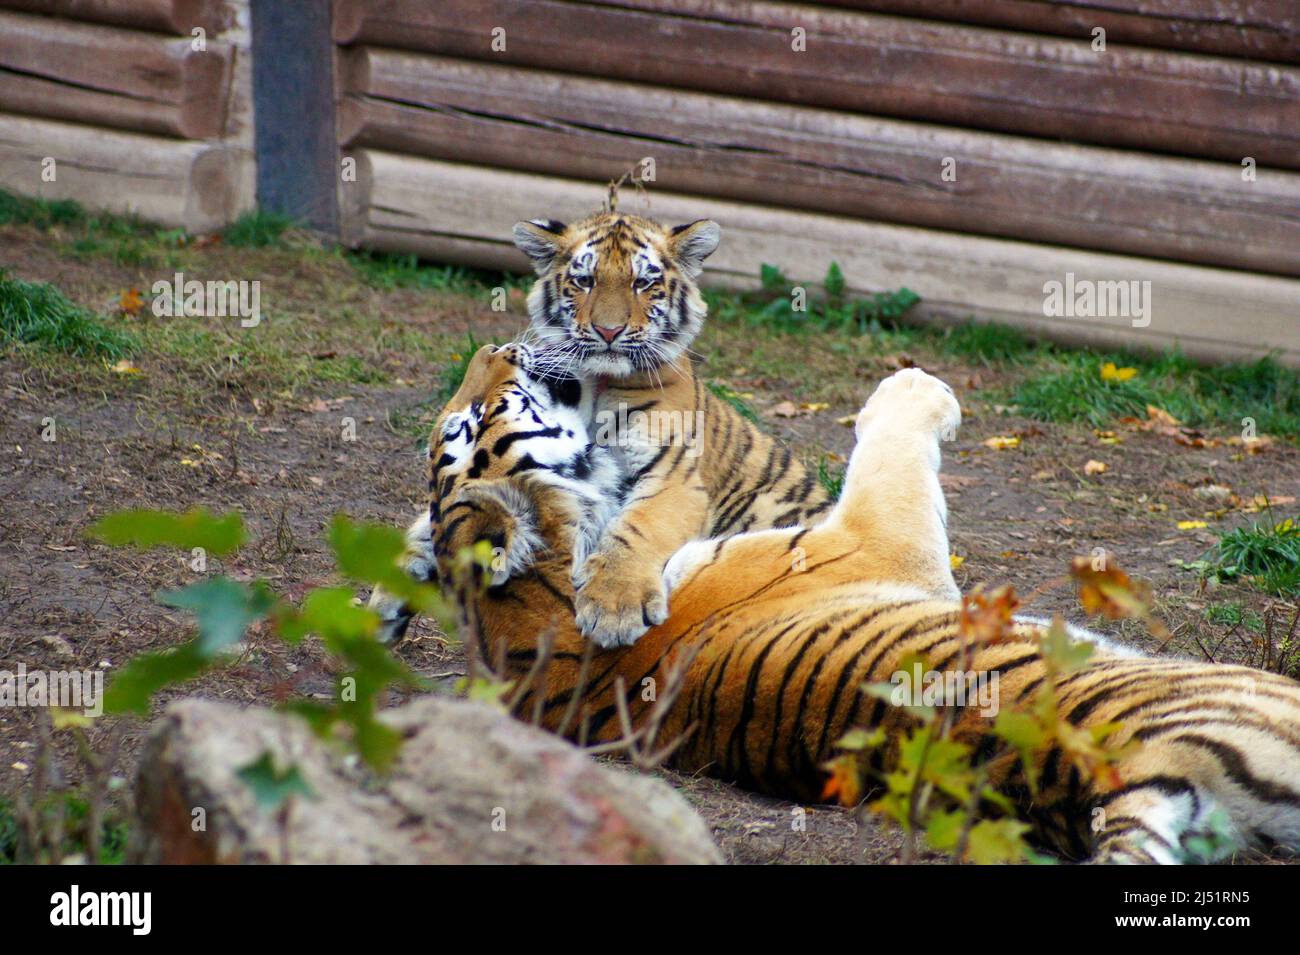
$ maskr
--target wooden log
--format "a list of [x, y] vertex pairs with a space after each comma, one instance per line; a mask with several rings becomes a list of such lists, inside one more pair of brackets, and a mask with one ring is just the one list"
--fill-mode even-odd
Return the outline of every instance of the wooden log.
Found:
[[1107, 0], [1103, 3], [1091, 0], [852, 0], [820, 0], [824, 4], [882, 13], [943, 20], [1091, 40], [1094, 27], [1105, 29], [1107, 42], [1122, 43], [1291, 63], [1300, 62], [1300, 6], [1292, 0]]
[[[336, 39], [665, 85], [963, 126], [1141, 149], [1300, 168], [1300, 69], [1113, 45], [1099, 55], [1087, 43], [932, 22], [766, 2], [738, 4], [723, 0], [608, 0], [600, 5], [552, 0], [388, 0], [382, 3], [342, 0], [335, 19]], [[805, 30], [806, 51], [795, 50], [794, 30]]]
[[[343, 144], [602, 181], [614, 179], [647, 157], [654, 158], [655, 185], [664, 190], [823, 211], [895, 222], [1300, 276], [1300, 174], [1258, 169], [1254, 181], [1244, 181], [1238, 165], [1155, 157], [745, 100], [359, 46], [344, 57], [339, 128]], [[957, 179], [944, 181], [945, 159]]]
[[210, 38], [228, 29], [233, 21], [233, 13], [224, 0], [0, 0], [0, 8], [47, 15], [72, 20], [85, 21], [186, 36], [190, 36], [195, 28], [202, 28]]
[[[709, 216], [723, 225], [723, 244], [707, 263], [706, 281], [725, 286], [753, 286], [761, 263], [777, 264], [796, 282], [820, 281], [830, 261], [839, 261], [851, 288], [860, 293], [907, 286], [922, 296], [928, 316], [963, 318], [973, 314], [1065, 342], [1156, 348], [1178, 345], [1193, 357], [1218, 361], [1276, 351], [1288, 362], [1300, 366], [1300, 281], [1147, 259], [1078, 251], [717, 200], [654, 192], [647, 199], [626, 195], [621, 207], [671, 223]], [[605, 190], [588, 183], [416, 158], [374, 150], [359, 150], [355, 157], [365, 169], [343, 204], [361, 217], [351, 225], [354, 241], [377, 249], [411, 252], [433, 259], [487, 267], [526, 268], [525, 259], [510, 245], [510, 226], [519, 219], [546, 216], [566, 221], [599, 209]], [[1115, 282], [1148, 282], [1148, 316], [1056, 317], [1047, 314], [1048, 283]]]
[[[223, 227], [255, 204], [255, 181], [252, 158], [248, 150], [217, 144], [175, 140], [0, 113], [0, 188], [21, 194], [54, 199], [73, 199], [89, 207], [136, 215], [161, 224], [200, 233]], [[51, 167], [54, 179], [47, 182]]]
[[219, 137], [225, 126], [233, 59], [231, 46], [217, 40], [206, 41], [204, 51], [194, 50], [190, 40], [174, 39], [114, 27], [57, 21], [25, 14], [0, 12], [0, 110], [193, 139]]

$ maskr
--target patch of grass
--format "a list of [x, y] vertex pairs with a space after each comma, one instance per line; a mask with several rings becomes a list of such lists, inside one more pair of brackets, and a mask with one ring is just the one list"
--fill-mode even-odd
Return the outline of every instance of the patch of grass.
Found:
[[[1214, 367], [1199, 367], [1175, 351], [1157, 358], [1085, 351], [1061, 353], [1043, 371], [1030, 374], [1015, 390], [1011, 400], [1028, 416], [1051, 421], [1083, 421], [1097, 428], [1125, 416], [1145, 418], [1148, 404], [1163, 409], [1187, 425], [1241, 431], [1246, 418], [1252, 419], [1258, 432], [1287, 436], [1300, 435], [1300, 374], [1267, 357], [1251, 363], [1237, 363]], [[1126, 380], [1103, 378], [1102, 370], [1107, 363], [1134, 371]]]
[[743, 397], [721, 382], [711, 381], [707, 385], [710, 392], [736, 410], [741, 417], [756, 425], [762, 425], [759, 415], [750, 403]]
[[70, 225], [85, 222], [89, 217], [83, 207], [73, 200], [50, 200], [20, 196], [0, 189], [0, 225], [23, 224], [44, 228], [60, 225]]
[[460, 388], [474, 355], [481, 346], [472, 333], [468, 333], [464, 349], [452, 355], [452, 360], [442, 371], [439, 388], [434, 397], [441, 402], [440, 407], [446, 405]]
[[498, 288], [509, 289], [515, 287], [526, 289], [532, 282], [532, 278], [450, 265], [437, 265], [423, 262], [414, 254], [385, 253], [364, 250], [348, 253], [347, 258], [364, 282], [372, 287], [386, 291], [403, 288], [440, 292], [449, 292], [480, 297]]
[[109, 359], [119, 359], [137, 350], [138, 342], [134, 336], [110, 328], [88, 310], [74, 304], [52, 285], [23, 282], [0, 271], [0, 343], [26, 343], [79, 357], [99, 357]]
[[223, 231], [222, 238], [226, 245], [234, 247], [251, 248], [262, 248], [281, 244], [285, 232], [294, 226], [295, 222], [292, 218], [283, 214], [258, 209], [244, 213]]
[[1230, 627], [1242, 626], [1255, 633], [1260, 634], [1264, 632], [1265, 627], [1263, 618], [1256, 612], [1237, 603], [1227, 603], [1209, 606], [1205, 611], [1204, 615], [1206, 620], [1213, 624]]
[[948, 329], [938, 340], [938, 345], [945, 351], [958, 357], [987, 364], [1016, 362], [1020, 360], [1036, 346], [1018, 329], [1003, 324], [980, 322], [972, 320]]
[[1226, 579], [1246, 578], [1255, 586], [1268, 593], [1285, 597], [1300, 596], [1300, 517], [1274, 523], [1271, 519], [1221, 534], [1211, 566], [1215, 574]]
[[[89, 807], [84, 799], [74, 794], [65, 792], [46, 800], [39, 810], [46, 814], [62, 813], [65, 836], [60, 859], [79, 854], [85, 855], [85, 825]], [[129, 831], [127, 823], [112, 812], [106, 812], [101, 825], [99, 864], [117, 865], [124, 863]], [[0, 798], [0, 865], [12, 865], [18, 863], [19, 837], [19, 824], [15, 806], [8, 800]]]
[[59, 229], [63, 233], [65, 253], [77, 259], [107, 258], [120, 265], [138, 267], [152, 266], [164, 262], [171, 265], [168, 253], [185, 244], [186, 236], [183, 230], [164, 230], [131, 216], [87, 212], [80, 204], [70, 200], [50, 200], [20, 196], [0, 190], [0, 225], [11, 224], [31, 225], [43, 229]]
[[825, 456], [818, 461], [817, 477], [819, 482], [833, 501], [838, 501], [843, 489], [846, 471], [845, 467], [833, 467]]
[[920, 301], [919, 296], [907, 288], [883, 292], [864, 298], [849, 296], [847, 282], [837, 262], [832, 262], [822, 283], [820, 293], [805, 286], [796, 286], [775, 266], [763, 264], [760, 271], [761, 290], [755, 293], [724, 293], [706, 290], [705, 297], [711, 314], [727, 320], [739, 320], [787, 331], [813, 330], [818, 331], [838, 330], [872, 334], [893, 323]]

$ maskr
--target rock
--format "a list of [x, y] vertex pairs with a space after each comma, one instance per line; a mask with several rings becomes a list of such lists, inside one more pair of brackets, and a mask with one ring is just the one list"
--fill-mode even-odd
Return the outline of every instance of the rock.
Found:
[[[302, 719], [261, 707], [245, 708], [193, 698], [169, 706], [142, 753], [136, 789], [139, 823], [131, 860], [144, 863], [387, 863], [410, 864], [506, 863], [718, 863], [723, 860], [704, 822], [667, 783], [591, 759], [566, 742], [481, 704], [428, 696], [386, 713], [384, 719], [407, 737], [390, 776], [378, 780], [313, 735]], [[268, 752], [281, 771], [295, 765], [316, 798], [294, 794], [287, 803], [287, 822], [282, 833], [279, 812], [261, 807], [238, 772]]]

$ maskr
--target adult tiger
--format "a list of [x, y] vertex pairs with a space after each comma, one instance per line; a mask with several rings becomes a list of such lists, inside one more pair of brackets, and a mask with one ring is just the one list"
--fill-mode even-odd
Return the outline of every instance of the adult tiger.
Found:
[[695, 375], [688, 353], [707, 311], [694, 280], [721, 237], [717, 223], [701, 220], [669, 229], [642, 217], [603, 212], [571, 225], [541, 219], [515, 224], [515, 242], [531, 259], [539, 276], [528, 299], [532, 337], [538, 347], [541, 371], [579, 378], [591, 393], [593, 433], [599, 443], [612, 449], [625, 478], [626, 503], [596, 548], [574, 572], [577, 626], [601, 646], [628, 645], [668, 615], [660, 573], [669, 557], [687, 541], [768, 528], [810, 525], [830, 508], [830, 499], [816, 478], [791, 453], [710, 392]]
[[[427, 525], [411, 537], [423, 551], [411, 568], [419, 575], [437, 574], [475, 625], [483, 659], [504, 658], [513, 676], [522, 678], [537, 659], [540, 635], [553, 634], [553, 658], [524, 713], [539, 705], [545, 725], [556, 728], [579, 689], [590, 741], [620, 736], [614, 692], [621, 676], [633, 721], [646, 716], [645, 680], [662, 685], [671, 666], [692, 652], [680, 694], [662, 726], [664, 740], [697, 726], [672, 758], [682, 771], [709, 773], [761, 791], [815, 800], [835, 742], [850, 726], [901, 728], [906, 713], [858, 690], [865, 683], [888, 680], [908, 658], [923, 654], [937, 672], [951, 670], [961, 658], [958, 593], [949, 570], [945, 504], [937, 478], [939, 435], [957, 427], [961, 413], [947, 386], [916, 369], [900, 372], [882, 383], [857, 418], [857, 440], [840, 501], [814, 529], [769, 530], [689, 544], [670, 559], [664, 573], [672, 614], [630, 647], [596, 652], [585, 680], [580, 678], [587, 642], [574, 625], [570, 567], [583, 559], [617, 513], [620, 477], [609, 450], [594, 444], [581, 429], [589, 396], [578, 386], [558, 388], [528, 371], [534, 360], [526, 347], [485, 347], [474, 357], [463, 385], [438, 419], [431, 441], [431, 507]], [[1221, 809], [1235, 843], [1300, 847], [1300, 685], [1280, 676], [1242, 667], [1139, 657], [1078, 631], [1100, 647], [1084, 667], [1054, 681], [1063, 717], [1080, 728], [1121, 721], [1108, 746], [1141, 741], [1116, 764], [1123, 785], [1103, 793], [1052, 749], [1036, 760], [1040, 787], [1031, 800], [1015, 760], [994, 765], [994, 783], [1017, 802], [1041, 842], [1070, 857], [1108, 861], [1177, 862], [1186, 839], [1209, 831]], [[1024, 699], [1048, 677], [1041, 655], [1042, 623], [1017, 622], [1012, 639], [970, 646], [966, 669], [997, 674], [998, 704]], [[484, 538], [500, 548], [505, 561], [491, 587], [481, 591], [455, 572], [455, 554]], [[988, 715], [966, 707], [956, 731], [974, 745], [991, 740]], [[1106, 809], [1100, 833], [1092, 828], [1096, 807]], [[879, 769], [888, 770], [895, 756], [887, 746]]]

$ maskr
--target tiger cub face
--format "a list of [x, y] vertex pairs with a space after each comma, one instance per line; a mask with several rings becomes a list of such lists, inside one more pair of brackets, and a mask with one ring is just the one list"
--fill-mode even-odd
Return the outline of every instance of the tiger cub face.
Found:
[[717, 248], [721, 230], [715, 222], [706, 219], [670, 228], [641, 217], [603, 212], [572, 225], [540, 219], [515, 224], [514, 243], [529, 256], [539, 276], [527, 301], [544, 371], [560, 370], [582, 377], [624, 377], [670, 365], [682, 355], [699, 332], [706, 308], [695, 282], [705, 258]]

